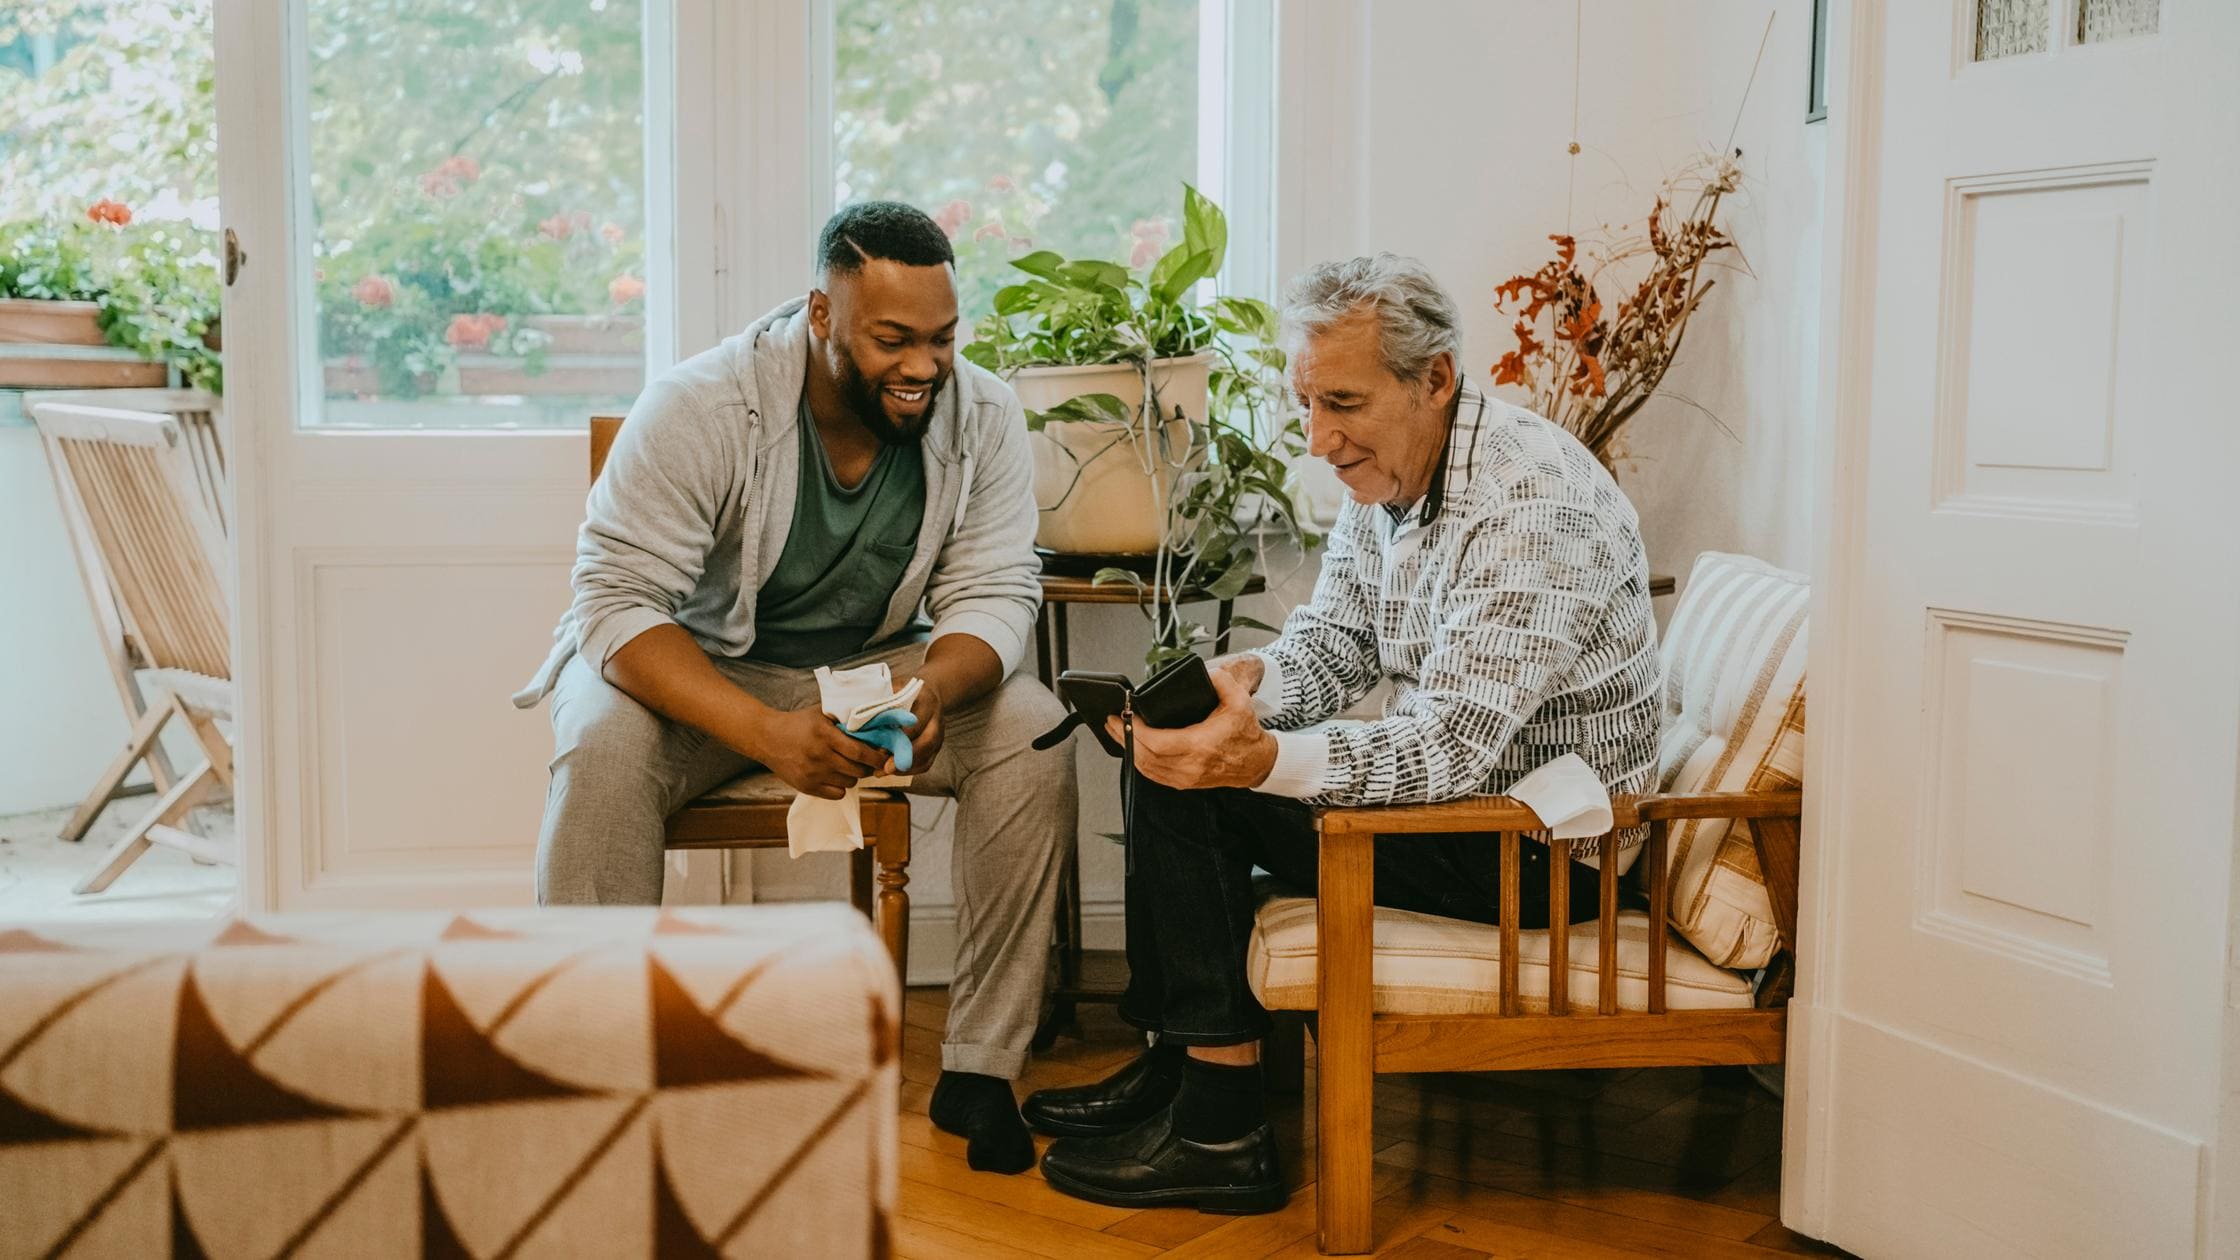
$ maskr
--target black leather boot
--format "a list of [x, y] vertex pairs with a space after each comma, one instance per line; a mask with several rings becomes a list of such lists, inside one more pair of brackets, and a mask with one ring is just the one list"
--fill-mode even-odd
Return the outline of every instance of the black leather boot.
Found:
[[1181, 1047], [1151, 1048], [1105, 1079], [1091, 1085], [1039, 1090], [1028, 1096], [1020, 1110], [1028, 1125], [1039, 1133], [1061, 1137], [1092, 1137], [1125, 1132], [1165, 1109], [1177, 1095], [1182, 1070]]
[[1045, 1181], [1053, 1188], [1077, 1198], [1116, 1207], [1192, 1206], [1201, 1212], [1238, 1215], [1274, 1212], [1286, 1204], [1273, 1129], [1264, 1123], [1239, 1140], [1219, 1143], [1193, 1143], [1176, 1133], [1172, 1106], [1127, 1132], [1100, 1138], [1062, 1138], [1050, 1145], [1041, 1161]]

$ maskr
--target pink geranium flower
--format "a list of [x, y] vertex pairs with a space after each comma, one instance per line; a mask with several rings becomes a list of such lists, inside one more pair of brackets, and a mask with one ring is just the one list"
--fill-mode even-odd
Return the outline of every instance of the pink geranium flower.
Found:
[[471, 183], [478, 179], [480, 174], [479, 162], [474, 158], [461, 154], [447, 158], [434, 169], [436, 174], [465, 183]]
[[424, 196], [436, 200], [442, 200], [455, 196], [461, 191], [460, 184], [452, 178], [438, 172], [428, 172], [420, 176], [420, 187]]
[[351, 289], [352, 296], [363, 306], [374, 309], [388, 308], [394, 300], [394, 287], [388, 279], [379, 275], [368, 275], [357, 282]]
[[1138, 237], [1131, 251], [1129, 266], [1133, 269], [1141, 269], [1148, 266], [1160, 256], [1159, 243], [1150, 239]]
[[124, 203], [111, 199], [101, 199], [87, 209], [87, 217], [93, 221], [122, 227], [132, 222], [132, 211]]
[[446, 329], [445, 341], [456, 349], [470, 351], [481, 351], [487, 348], [493, 336], [504, 329], [507, 322], [504, 316], [492, 313], [456, 314]]
[[610, 299], [617, 305], [625, 305], [642, 297], [646, 290], [645, 281], [641, 278], [625, 273], [612, 278], [608, 287]]
[[605, 242], [610, 245], [620, 245], [625, 238], [625, 230], [618, 224], [610, 221], [602, 225], [600, 229], [600, 235]]
[[973, 238], [975, 242], [993, 239], [1002, 239], [1007, 235], [1000, 216], [992, 216], [975, 231]]
[[988, 186], [992, 191], [1001, 192], [1013, 191], [1014, 183], [1007, 175], [999, 174], [990, 179]]
[[969, 202], [961, 199], [955, 199], [943, 206], [932, 218], [948, 238], [954, 239], [972, 214], [972, 207]]
[[556, 241], [565, 240], [572, 232], [572, 223], [570, 217], [564, 213], [553, 215], [541, 221], [538, 225], [539, 232], [548, 239]]

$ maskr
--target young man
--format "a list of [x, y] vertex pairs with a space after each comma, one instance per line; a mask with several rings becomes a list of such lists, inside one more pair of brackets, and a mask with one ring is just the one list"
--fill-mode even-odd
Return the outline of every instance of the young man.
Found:
[[[1587, 449], [1550, 422], [1484, 396], [1459, 375], [1456, 307], [1418, 262], [1381, 255], [1319, 266], [1294, 283], [1285, 304], [1296, 394], [1308, 411], [1311, 451], [1334, 467], [1351, 496], [1331, 534], [1315, 591], [1267, 648], [1218, 661], [1213, 678], [1223, 703], [1209, 720], [1180, 731], [1135, 727], [1134, 867], [1126, 891], [1130, 983], [1120, 1014], [1157, 1038], [1147, 1054], [1098, 1085], [1037, 1092], [1025, 1105], [1030, 1124], [1060, 1136], [1043, 1158], [1047, 1182], [1066, 1193], [1115, 1205], [1188, 1204], [1220, 1212], [1272, 1211], [1285, 1201], [1272, 1135], [1264, 1117], [1257, 1049], [1268, 1019], [1246, 983], [1246, 953], [1255, 913], [1249, 873], [1255, 865], [1311, 890], [1318, 858], [1307, 802], [1379, 805], [1501, 793], [1524, 774], [1565, 753], [1578, 753], [1613, 792], [1642, 791], [1654, 775], [1660, 706], [1646, 563], [1633, 509]], [[1498, 853], [1482, 836], [1409, 836], [1375, 846], [1374, 885], [1377, 904], [1488, 923], [1498, 918]], [[1529, 844], [1523, 853], [1521, 927], [1545, 927], [1548, 847]], [[1396, 684], [1381, 720], [1331, 722], [1383, 677]], [[1572, 874], [1570, 920], [1593, 915], [1596, 873], [1580, 865]]]
[[1076, 793], [1070, 750], [1033, 751], [1030, 740], [1063, 718], [1063, 707], [1034, 679], [1014, 673], [1028, 647], [1039, 599], [1030, 460], [1021, 406], [1006, 385], [953, 353], [958, 317], [950, 244], [930, 218], [907, 205], [880, 201], [843, 208], [821, 232], [817, 288], [651, 382], [632, 409], [589, 499], [573, 575], [574, 598], [551, 658], [518, 704], [552, 694], [556, 750], [537, 860], [542, 903], [653, 904], [662, 896], [664, 819], [684, 803], [757, 764], [803, 792], [832, 800], [889, 761], [821, 713], [813, 668], [883, 661], [924, 683], [914, 705], [912, 789], [958, 800], [952, 868], [960, 941], [933, 1120], [968, 1139], [972, 1166], [1014, 1173], [1032, 1165], [1034, 1151], [1011, 1094], [1040, 1010], [1061, 860], [1075, 841]]

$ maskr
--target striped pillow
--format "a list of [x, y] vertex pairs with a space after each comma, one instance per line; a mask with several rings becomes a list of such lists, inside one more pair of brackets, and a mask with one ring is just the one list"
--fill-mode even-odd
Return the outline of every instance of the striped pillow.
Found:
[[[1742, 556], [1708, 552], [1699, 557], [1664, 640], [1665, 706], [1659, 761], [1659, 789], [1670, 793], [1719, 792], [1795, 788], [1801, 784], [1809, 585], [1806, 578]], [[1739, 969], [1762, 967], [1779, 946], [1775, 919], [1749, 829], [1725, 819], [1678, 821], [1670, 826], [1671, 924], [1714, 964]]]

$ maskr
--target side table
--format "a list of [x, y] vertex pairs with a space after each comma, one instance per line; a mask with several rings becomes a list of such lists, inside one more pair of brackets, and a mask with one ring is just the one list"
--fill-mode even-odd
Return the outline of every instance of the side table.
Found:
[[[1087, 577], [1041, 575], [1043, 603], [1037, 621], [1037, 669], [1043, 684], [1054, 687], [1056, 677], [1070, 666], [1069, 608], [1075, 603], [1138, 606], [1155, 597], [1163, 604], [1216, 602], [1215, 596], [1199, 587], [1184, 587], [1177, 598], [1173, 593], [1144, 591], [1122, 584], [1099, 585]], [[1061, 880], [1056, 937], [1059, 976], [1051, 1015], [1036, 1035], [1035, 1048], [1047, 1048], [1060, 1026], [1071, 1022], [1078, 1001], [1117, 1002], [1125, 985], [1124, 967], [1117, 980], [1101, 975], [1093, 983], [1085, 975], [1078, 851], [1068, 854]], [[1215, 622], [1216, 644], [1225, 644], [1234, 616], [1235, 599], [1219, 599]], [[1263, 593], [1267, 587], [1263, 576], [1255, 573], [1238, 596]]]

